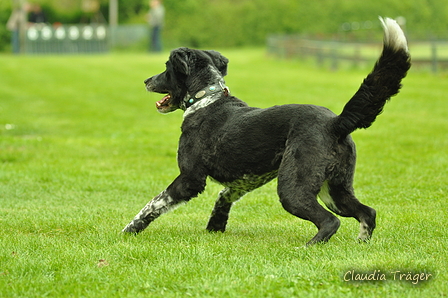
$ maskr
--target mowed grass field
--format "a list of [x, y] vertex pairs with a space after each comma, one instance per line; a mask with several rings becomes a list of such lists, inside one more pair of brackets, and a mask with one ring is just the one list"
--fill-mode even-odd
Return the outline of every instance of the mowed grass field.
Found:
[[[358, 224], [353, 218], [341, 218], [341, 227], [326, 245], [303, 246], [317, 231], [312, 223], [296, 218], [283, 210], [278, 200], [275, 181], [247, 195], [233, 207], [226, 233], [207, 233], [205, 227], [217, 194], [223, 188], [210, 181], [205, 192], [187, 204], [161, 217], [138, 236], [121, 235], [120, 231], [147, 202], [165, 188], [177, 175], [176, 152], [182, 118], [181, 110], [165, 116], [158, 114], [154, 103], [163, 96], [144, 91], [143, 79], [163, 71], [168, 52], [157, 55], [133, 54], [110, 54], [102, 56], [20, 56], [0, 55], [0, 297], [446, 297], [448, 293], [447, 181], [448, 159], [448, 87], [446, 74], [434, 75], [412, 69], [404, 81], [402, 92], [390, 102], [371, 128], [353, 133], [358, 151], [355, 191], [359, 199], [377, 210], [377, 228], [370, 243], [357, 243]], [[303, 62], [278, 60], [267, 56], [262, 49], [221, 51], [230, 59], [227, 83], [233, 94], [254, 106], [262, 107], [290, 103], [306, 103], [326, 106], [338, 114], [357, 89], [371, 68], [331, 72]]]

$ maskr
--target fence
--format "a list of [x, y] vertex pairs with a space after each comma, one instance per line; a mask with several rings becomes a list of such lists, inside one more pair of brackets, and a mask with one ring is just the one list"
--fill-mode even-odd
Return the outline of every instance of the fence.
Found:
[[29, 54], [58, 54], [67, 53], [71, 54], [86, 53], [102, 53], [107, 52], [113, 47], [129, 47], [135, 44], [143, 44], [143, 48], [147, 48], [147, 44], [149, 40], [148, 26], [144, 25], [123, 25], [112, 27], [101, 24], [91, 25], [70, 25], [50, 26], [46, 25], [29, 27], [24, 33], [24, 42], [22, 52]]
[[[332, 41], [323, 41], [307, 39], [300, 36], [294, 36], [288, 35], [284, 36], [270, 36], [267, 41], [268, 53], [281, 58], [290, 59], [292, 58], [305, 59], [313, 58], [318, 66], [328, 66], [333, 70], [337, 70], [343, 62], [347, 62], [355, 67], [366, 63], [371, 64], [378, 58], [382, 45], [380, 42], [372, 43], [355, 43]], [[411, 49], [413, 67], [428, 68], [435, 73], [439, 71], [448, 69], [448, 42], [444, 41], [434, 41], [430, 42], [417, 42], [411, 44]]]
[[129, 47], [136, 44], [143, 44], [146, 49], [148, 48], [149, 38], [149, 28], [147, 25], [135, 24], [129, 25], [121, 25], [114, 27], [111, 31], [111, 37], [112, 39], [111, 46], [124, 47], [124, 48]]
[[27, 29], [25, 35], [24, 52], [30, 54], [41, 53], [96, 53], [107, 52], [109, 48], [108, 44], [109, 40], [109, 34], [108, 27], [101, 25], [62, 25], [55, 27], [43, 25], [45, 26], [34, 26]]
[[[444, 41], [431, 41], [429, 42], [418, 42], [411, 45], [411, 49], [412, 61], [413, 67], [423, 67], [427, 68], [430, 67], [432, 72], [435, 73], [439, 72], [441, 70], [443, 71], [448, 69], [448, 42]], [[413, 54], [414, 48], [416, 49], [416, 53], [415, 58]], [[423, 53], [420, 52], [423, 50]]]

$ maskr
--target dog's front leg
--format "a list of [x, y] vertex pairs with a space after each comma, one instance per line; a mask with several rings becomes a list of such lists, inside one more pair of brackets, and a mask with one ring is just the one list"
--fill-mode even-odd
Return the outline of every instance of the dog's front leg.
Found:
[[205, 186], [206, 175], [196, 175], [199, 171], [195, 173], [190, 172], [179, 175], [167, 189], [163, 191], [148, 203], [121, 232], [137, 233], [143, 230], [153, 221], [161, 215], [173, 209], [177, 206], [184, 202], [188, 202], [191, 198], [195, 197], [204, 190]]
[[244, 190], [241, 190], [229, 188], [225, 188], [220, 192], [207, 226], [206, 230], [213, 232], [224, 232], [226, 228], [227, 222], [229, 217], [229, 213], [233, 203], [242, 197], [248, 191]]
[[143, 230], [153, 221], [161, 215], [167, 212], [175, 207], [180, 202], [177, 202], [164, 190], [147, 204], [121, 232], [137, 233]]

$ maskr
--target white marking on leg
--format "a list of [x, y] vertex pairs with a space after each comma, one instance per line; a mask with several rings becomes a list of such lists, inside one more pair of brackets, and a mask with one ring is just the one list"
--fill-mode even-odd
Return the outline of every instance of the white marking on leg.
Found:
[[181, 203], [175, 203], [173, 199], [166, 193], [166, 190], [162, 192], [148, 203], [134, 218], [123, 230], [123, 232], [138, 232], [146, 228], [150, 223], [161, 215], [177, 207]]
[[219, 201], [222, 199], [229, 203], [232, 203], [240, 199], [240, 198], [247, 192], [239, 190], [241, 191], [232, 190], [228, 188], [226, 188], [219, 192], [218, 201]]
[[371, 236], [369, 231], [368, 226], [366, 223], [360, 222], [360, 232], [358, 236], [358, 239], [365, 241], [369, 239], [370, 239]]
[[146, 206], [134, 217], [139, 219], [148, 217], [149, 216], [153, 217], [157, 217], [169, 211], [175, 207], [174, 203], [173, 205], [174, 200], [167, 194], [166, 195], [166, 190], [165, 190], [157, 196], [146, 205]]
[[337, 213], [340, 213], [340, 210], [337, 208], [335, 203], [329, 193], [329, 188], [328, 181], [325, 181], [321, 188], [321, 189], [318, 195], [322, 202], [331, 210]]

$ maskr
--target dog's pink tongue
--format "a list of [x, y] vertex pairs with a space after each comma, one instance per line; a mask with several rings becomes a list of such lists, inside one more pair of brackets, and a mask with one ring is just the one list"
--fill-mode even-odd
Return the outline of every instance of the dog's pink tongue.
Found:
[[162, 100], [156, 102], [156, 107], [159, 108], [163, 107], [164, 106], [168, 106], [168, 103], [170, 99], [170, 95], [167, 95], [163, 97]]

